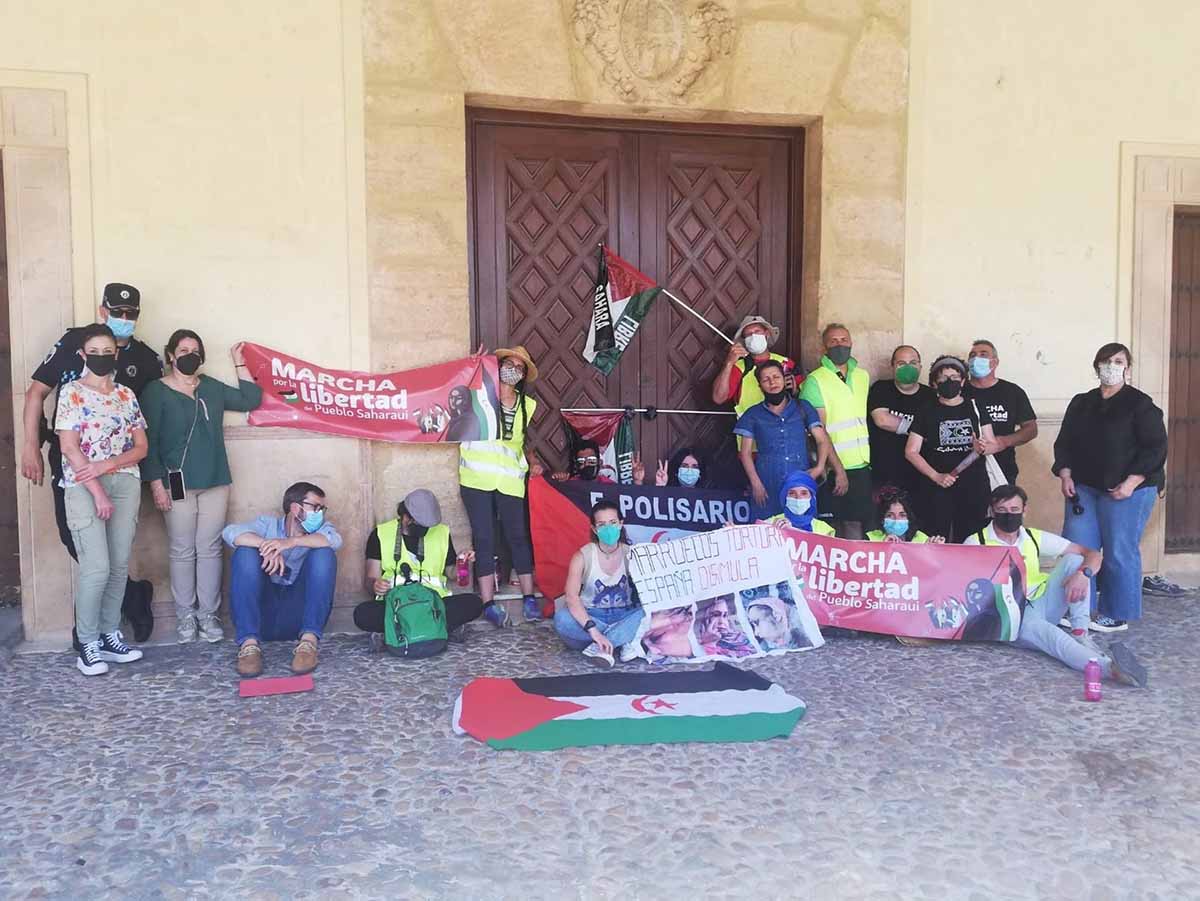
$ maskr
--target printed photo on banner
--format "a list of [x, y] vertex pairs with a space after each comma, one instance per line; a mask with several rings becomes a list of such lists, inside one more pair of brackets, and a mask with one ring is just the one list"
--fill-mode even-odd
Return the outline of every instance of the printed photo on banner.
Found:
[[968, 546], [925, 543], [851, 541], [788, 528], [783, 530], [796, 582], [801, 586], [807, 606], [820, 625], [915, 638], [1010, 641], [1017, 637], [1026, 582], [1024, 562], [1020, 554], [1004, 546]]
[[653, 663], [696, 663], [717, 660], [736, 660], [819, 647], [823, 642], [817, 622], [806, 606], [795, 603], [802, 596], [793, 576], [791, 561], [782, 532], [776, 526], [757, 524], [718, 529], [664, 542], [637, 544], [629, 551], [629, 571], [647, 615], [634, 644], [640, 654]]

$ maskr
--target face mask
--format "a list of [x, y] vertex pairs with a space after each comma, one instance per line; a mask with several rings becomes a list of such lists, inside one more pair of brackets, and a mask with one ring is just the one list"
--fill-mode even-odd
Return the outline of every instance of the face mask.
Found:
[[315, 510], [307, 513], [301, 521], [301, 525], [306, 533], [312, 533], [318, 530], [322, 525], [324, 521], [324, 511], [320, 510]]
[[105, 323], [109, 328], [117, 339], [126, 339], [131, 337], [134, 333], [137, 321], [133, 320], [122, 319], [108, 316]]
[[909, 521], [906, 519], [885, 519], [883, 522], [884, 531], [888, 534], [894, 536], [902, 537], [907, 534], [909, 527]]
[[937, 391], [940, 397], [947, 399], [954, 399], [960, 395], [962, 388], [961, 382], [950, 379], [948, 379], [938, 384]]
[[621, 534], [621, 526], [617, 524], [607, 524], [596, 527], [596, 534], [601, 544], [612, 546], [619, 542]]
[[93, 374], [102, 377], [109, 375], [116, 369], [117, 359], [115, 355], [85, 354], [87, 369]]
[[1124, 379], [1125, 365], [1107, 362], [1099, 364], [1097, 368], [1100, 381], [1105, 386], [1115, 386], [1123, 383]]
[[193, 375], [199, 368], [202, 362], [199, 353], [191, 352], [176, 357], [173, 365], [176, 370], [185, 375]]
[[744, 344], [748, 352], [754, 355], [758, 355], [764, 353], [768, 347], [768, 342], [766, 336], [758, 333], [749, 335], [745, 339]]
[[787, 500], [787, 506], [790, 511], [798, 516], [803, 516], [809, 509], [811, 505], [811, 499], [807, 498], [795, 498], [789, 497]]
[[896, 368], [895, 377], [896, 383], [904, 386], [915, 384], [919, 377], [919, 367], [911, 364], [903, 364]]
[[1015, 533], [1020, 529], [1023, 523], [1023, 513], [1005, 512], [995, 512], [992, 517], [994, 525], [1003, 532], [1010, 533]]
[[677, 478], [680, 484], [687, 487], [693, 487], [698, 483], [700, 476], [700, 472], [699, 468], [693, 467], [680, 467], [677, 472]]
[[410, 524], [408, 531], [409, 536], [418, 539], [424, 538], [428, 531], [428, 527], [413, 523]]
[[783, 402], [787, 395], [785, 391], [776, 392], [764, 393], [764, 398], [769, 405], [777, 405]]
[[516, 367], [509, 366], [505, 366], [500, 368], [499, 375], [500, 379], [505, 385], [515, 386], [522, 380], [524, 376]]
[[578, 468], [578, 474], [581, 479], [588, 480], [593, 480], [597, 477], [599, 468], [598, 465], [592, 464]]
[[991, 370], [991, 362], [988, 358], [976, 356], [970, 359], [969, 364], [970, 375], [975, 378], [984, 378], [990, 374]]
[[843, 345], [839, 345], [828, 349], [826, 354], [831, 361], [836, 365], [840, 366], [846, 364], [850, 358], [851, 354], [851, 347]]

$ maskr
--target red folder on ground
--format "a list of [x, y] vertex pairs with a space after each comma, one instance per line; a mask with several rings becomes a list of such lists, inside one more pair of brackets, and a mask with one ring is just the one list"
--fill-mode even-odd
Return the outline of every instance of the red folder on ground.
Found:
[[239, 684], [239, 695], [244, 698], [278, 694], [293, 693], [309, 691], [315, 687], [311, 673], [301, 676], [260, 679], [242, 679]]

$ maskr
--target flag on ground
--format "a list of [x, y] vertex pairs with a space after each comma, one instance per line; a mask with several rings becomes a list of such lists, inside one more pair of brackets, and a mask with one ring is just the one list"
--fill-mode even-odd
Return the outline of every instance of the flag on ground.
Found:
[[477, 678], [466, 685], [455, 704], [452, 727], [457, 734], [467, 734], [497, 749], [543, 750], [592, 745], [751, 741], [787, 736], [807, 711], [804, 702], [760, 675], [719, 662], [711, 670], [674, 673], [612, 673], [523, 679]]
[[621, 484], [631, 484], [635, 441], [631, 424], [622, 412], [562, 412], [562, 416], [572, 458], [582, 440], [594, 441], [600, 448], [599, 475]]
[[614, 253], [606, 246], [601, 246], [599, 253], [599, 268], [594, 293], [593, 316], [583, 354], [585, 360], [606, 375], [615, 368], [623, 351], [633, 338], [655, 299], [662, 290], [648, 277]]

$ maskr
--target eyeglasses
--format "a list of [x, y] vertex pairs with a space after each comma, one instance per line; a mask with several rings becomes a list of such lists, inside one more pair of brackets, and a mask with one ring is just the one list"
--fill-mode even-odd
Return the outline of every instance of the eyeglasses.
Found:
[[318, 511], [325, 512], [329, 509], [327, 506], [322, 504], [305, 501], [301, 501], [300, 504], [303, 507], [311, 507], [314, 512]]
[[596, 464], [599, 462], [599, 458], [595, 456], [589, 456], [587, 457], [577, 457], [575, 462], [579, 465], [587, 465]]
[[118, 308], [106, 307], [108, 314], [113, 318], [121, 319], [131, 321], [136, 321], [140, 314], [140, 310], [133, 308]]

